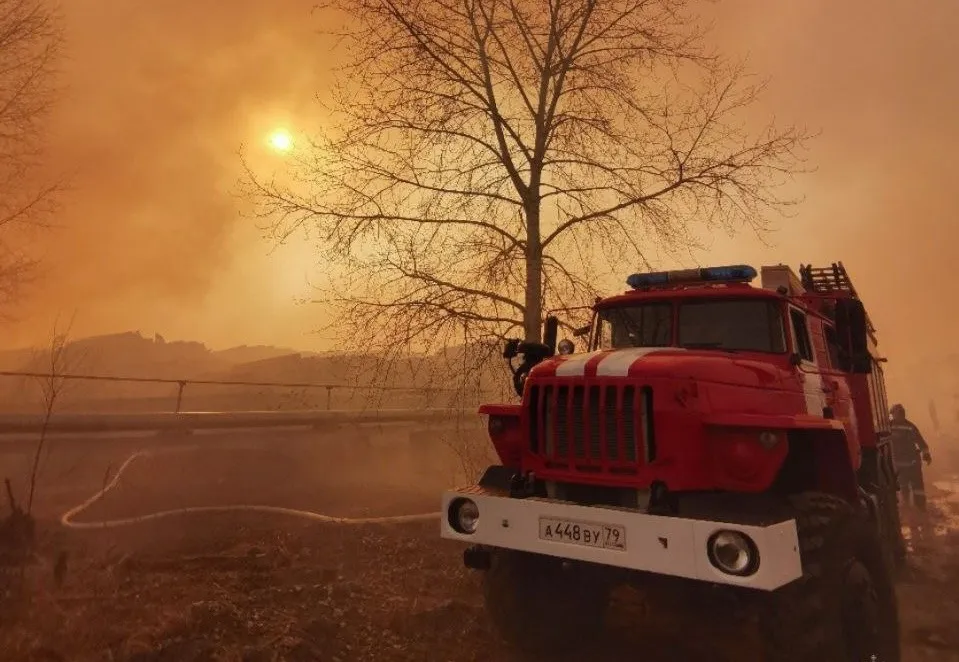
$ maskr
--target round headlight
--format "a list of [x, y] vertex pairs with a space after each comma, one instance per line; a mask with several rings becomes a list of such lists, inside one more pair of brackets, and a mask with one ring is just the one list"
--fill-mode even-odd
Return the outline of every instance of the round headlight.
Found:
[[460, 534], [471, 534], [475, 532], [477, 528], [479, 519], [479, 510], [477, 504], [472, 500], [465, 498], [459, 498], [450, 503], [448, 515], [451, 527]]
[[770, 431], [765, 431], [759, 434], [759, 442], [766, 450], [770, 450], [776, 446], [779, 441], [779, 437], [777, 433]]
[[755, 543], [745, 534], [735, 531], [719, 531], [711, 536], [707, 544], [707, 550], [710, 562], [723, 573], [736, 576], [748, 576], [753, 574], [758, 570], [759, 562], [759, 555]]
[[573, 342], [567, 339], [564, 339], [559, 342], [557, 350], [560, 355], [567, 355], [572, 354], [575, 350], [575, 346]]

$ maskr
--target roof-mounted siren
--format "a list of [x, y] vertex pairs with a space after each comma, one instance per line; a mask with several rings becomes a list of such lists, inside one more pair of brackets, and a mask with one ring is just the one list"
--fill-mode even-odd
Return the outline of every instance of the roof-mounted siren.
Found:
[[652, 287], [700, 283], [749, 283], [757, 277], [756, 269], [748, 265], [731, 265], [725, 266], [633, 274], [627, 278], [627, 285], [633, 289], [648, 289]]

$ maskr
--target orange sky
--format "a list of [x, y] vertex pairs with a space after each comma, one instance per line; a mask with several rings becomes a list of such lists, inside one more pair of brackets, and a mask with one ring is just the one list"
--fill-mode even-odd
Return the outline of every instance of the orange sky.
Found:
[[[130, 329], [204, 341], [216, 347], [267, 342], [316, 349], [323, 340], [309, 333], [324, 317], [318, 306], [294, 306], [312, 264], [310, 247], [298, 243], [271, 256], [254, 227], [240, 217], [240, 203], [234, 194], [241, 143], [258, 166], [269, 169], [279, 163], [264, 143], [269, 131], [278, 126], [307, 131], [322, 119], [312, 98], [329, 82], [330, 46], [313, 32], [320, 24], [310, 12], [314, 0], [261, 1], [171, 0], [133, 3], [128, 0], [73, 0], [63, 4], [68, 23], [67, 94], [57, 112], [51, 150], [55, 169], [80, 171], [56, 220], [60, 228], [34, 240], [50, 270], [19, 313], [20, 322], [0, 328], [0, 346], [23, 345], [46, 336], [56, 313], [77, 312], [74, 332], [81, 335]], [[959, 136], [954, 110], [959, 99], [959, 4], [897, 2], [725, 0], [709, 9], [716, 17], [716, 38], [727, 53], [750, 53], [753, 70], [772, 76], [772, 85], [755, 117], [800, 121], [823, 131], [809, 155], [819, 171], [798, 181], [808, 202], [763, 245], [751, 237], [716, 237], [702, 263], [846, 262], [879, 327], [882, 347], [897, 363], [906, 364], [951, 351], [958, 320], [942, 291], [952, 283], [953, 242], [957, 237], [951, 147]]]

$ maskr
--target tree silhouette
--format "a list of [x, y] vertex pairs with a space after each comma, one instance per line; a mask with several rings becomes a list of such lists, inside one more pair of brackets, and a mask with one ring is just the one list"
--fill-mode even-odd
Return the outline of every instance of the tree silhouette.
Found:
[[303, 228], [309, 231], [337, 275], [329, 285], [341, 324], [362, 343], [429, 346], [465, 341], [493, 350], [494, 341], [513, 334], [539, 340], [545, 310], [589, 303], [602, 270], [649, 263], [653, 250], [689, 248], [699, 228], [766, 230], [766, 215], [797, 202], [776, 194], [781, 184], [800, 167], [805, 130], [792, 127], [747, 131], [744, 113], [763, 89], [741, 66], [710, 52], [690, 3], [683, 0], [332, 0], [323, 9], [348, 17], [338, 35], [346, 57], [328, 103], [329, 128], [306, 149], [293, 155], [283, 178], [263, 179], [247, 169], [258, 215], [274, 240], [282, 241]]
[[37, 184], [34, 175], [42, 157], [45, 120], [54, 97], [55, 63], [62, 41], [59, 14], [44, 0], [0, 0], [0, 312], [19, 295], [22, 287], [35, 273], [36, 262], [19, 251], [14, 239], [17, 232], [41, 224], [53, 201], [53, 195], [60, 184]]

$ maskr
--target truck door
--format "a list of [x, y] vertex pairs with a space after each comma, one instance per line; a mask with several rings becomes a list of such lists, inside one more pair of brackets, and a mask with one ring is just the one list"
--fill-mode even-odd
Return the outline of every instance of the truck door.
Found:
[[799, 388], [804, 395], [806, 413], [815, 416], [823, 416], [824, 410], [828, 405], [822, 375], [813, 348], [809, 331], [807, 316], [805, 312], [793, 306], [789, 306], [790, 325], [792, 340], [792, 350], [798, 358], [798, 364], [794, 372]]
[[858, 437], [859, 433], [856, 414], [848, 386], [843, 378], [846, 374], [843, 368], [840, 357], [840, 347], [834, 327], [828, 324], [823, 324], [823, 336], [825, 344], [825, 353], [828, 358], [829, 367], [824, 372], [823, 382], [826, 393], [827, 406], [831, 408], [836, 418], [842, 421], [846, 427], [848, 435]]

